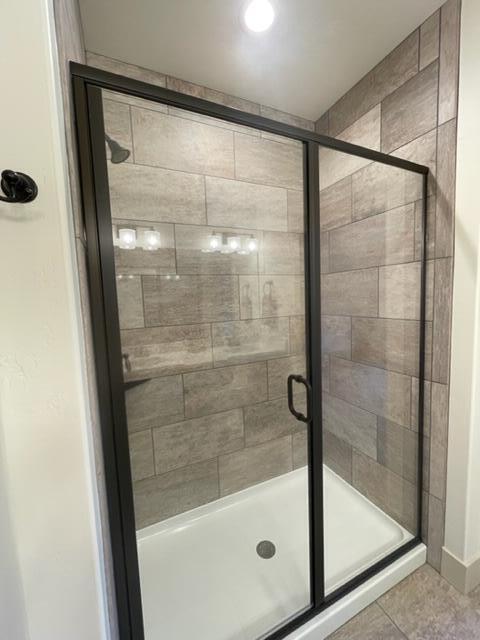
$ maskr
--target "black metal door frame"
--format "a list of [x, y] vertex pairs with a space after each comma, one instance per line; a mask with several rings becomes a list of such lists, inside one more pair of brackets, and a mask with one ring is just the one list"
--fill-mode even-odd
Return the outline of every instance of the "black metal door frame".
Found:
[[416, 546], [421, 540], [424, 377], [426, 247], [426, 212], [428, 168], [415, 163], [221, 105], [72, 62], [71, 68], [85, 230], [87, 243], [87, 258], [96, 372], [99, 403], [118, 618], [121, 640], [144, 640], [143, 621], [125, 404], [114, 260], [101, 90], [106, 89], [177, 107], [276, 134], [302, 142], [304, 147], [306, 333], [307, 337], [307, 378], [313, 390], [321, 389], [320, 272], [319, 167], [318, 152], [320, 146], [421, 174], [423, 178], [423, 241], [421, 263], [421, 324], [419, 354], [419, 426], [418, 531], [416, 537], [326, 597], [324, 587], [322, 402], [320, 393], [311, 393], [311, 420], [309, 431], [310, 569], [311, 583], [311, 607], [269, 634], [267, 640], [280, 640], [310, 619]]

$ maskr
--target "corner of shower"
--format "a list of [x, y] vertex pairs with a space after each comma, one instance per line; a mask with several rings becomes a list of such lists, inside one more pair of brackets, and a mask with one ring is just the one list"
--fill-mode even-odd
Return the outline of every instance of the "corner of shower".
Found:
[[341, 624], [373, 598], [381, 583], [386, 589], [425, 559], [421, 539], [425, 385], [431, 349], [431, 320], [426, 302], [430, 285], [426, 252], [427, 167], [141, 82], [75, 64], [72, 68], [89, 265], [90, 292], [116, 587], [122, 640], [153, 640], [159, 633], [177, 639], [240, 640], [293, 638], [332, 632], [332, 611], [342, 603], [335, 620]]

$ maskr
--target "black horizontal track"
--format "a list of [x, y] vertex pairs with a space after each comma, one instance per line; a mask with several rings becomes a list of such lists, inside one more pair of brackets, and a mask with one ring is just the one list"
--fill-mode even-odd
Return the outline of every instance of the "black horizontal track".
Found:
[[80, 77], [90, 84], [96, 85], [102, 88], [125, 93], [151, 101], [159, 102], [173, 106], [187, 109], [191, 111], [237, 124], [258, 128], [271, 133], [280, 135], [303, 142], [315, 142], [324, 147], [377, 162], [422, 174], [428, 174], [428, 167], [400, 158], [316, 133], [311, 131], [269, 119], [259, 115], [244, 112], [199, 98], [132, 79], [84, 65], [70, 62], [71, 75]]

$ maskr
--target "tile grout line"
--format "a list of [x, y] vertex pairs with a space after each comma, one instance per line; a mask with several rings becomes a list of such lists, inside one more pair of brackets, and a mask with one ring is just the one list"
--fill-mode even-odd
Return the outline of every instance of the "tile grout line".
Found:
[[[380, 603], [380, 598], [376, 600], [376, 603], [384, 614], [391, 622], [394, 626], [403, 636], [406, 640], [410, 640], [410, 637], [405, 634], [395, 621]], [[394, 586], [392, 590], [395, 588]]]

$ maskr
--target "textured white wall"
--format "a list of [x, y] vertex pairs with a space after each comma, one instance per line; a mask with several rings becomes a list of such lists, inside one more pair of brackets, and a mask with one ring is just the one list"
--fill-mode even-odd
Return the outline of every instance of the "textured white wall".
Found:
[[0, 637], [10, 640], [100, 640], [106, 637], [106, 629], [98, 525], [84, 377], [79, 301], [75, 274], [72, 217], [69, 209], [63, 127], [53, 43], [53, 12], [50, 0], [18, 0], [0, 5], [0, 75], [3, 84], [0, 105], [0, 169], [11, 168], [31, 174], [40, 186], [38, 200], [28, 205], [0, 205], [0, 263], [1, 285], [0, 331], [0, 455], [1, 473], [0, 516]]
[[463, 0], [461, 36], [457, 163], [455, 254], [450, 411], [450, 423], [448, 453], [445, 548], [467, 566], [480, 555], [480, 261], [480, 192], [479, 188], [480, 168], [480, 3], [476, 0]]

